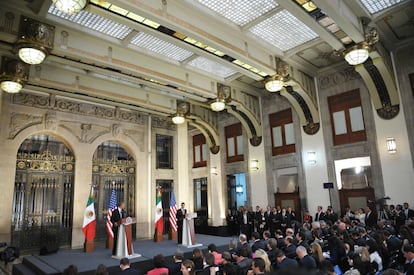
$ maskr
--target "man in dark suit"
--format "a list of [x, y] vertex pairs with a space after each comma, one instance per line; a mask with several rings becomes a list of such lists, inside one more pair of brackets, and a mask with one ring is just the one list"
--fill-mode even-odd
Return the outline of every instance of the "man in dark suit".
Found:
[[404, 202], [403, 205], [403, 211], [405, 216], [405, 220], [407, 221], [412, 218], [414, 217], [414, 210], [409, 208], [409, 204], [406, 202]]
[[367, 206], [366, 207], [366, 212], [365, 221], [365, 225], [370, 227], [372, 228], [376, 227], [378, 218], [378, 215], [376, 211], [373, 210], [375, 210], [375, 206], [369, 205]]
[[125, 204], [124, 202], [120, 202], [119, 204], [118, 202], [118, 207], [112, 211], [111, 221], [112, 225], [112, 230], [114, 235], [114, 239], [113, 246], [112, 255], [116, 255], [117, 247], [118, 235], [118, 231], [119, 227], [121, 224], [121, 220], [124, 218], [126, 218], [125, 210]]
[[120, 267], [122, 271], [122, 274], [138, 274], [138, 271], [130, 267], [130, 263], [128, 258], [122, 258], [120, 261]]
[[177, 234], [178, 244], [182, 244], [183, 225], [184, 219], [185, 219], [187, 214], [187, 210], [185, 208], [185, 204], [183, 201], [181, 204], [181, 208], [178, 210], [176, 215], [177, 221]]
[[323, 210], [323, 207], [322, 206], [318, 206], [317, 208], [317, 212], [316, 212], [314, 221], [317, 221], [324, 220], [325, 216], [325, 213], [321, 210]]
[[298, 258], [299, 266], [305, 270], [310, 271], [316, 270], [317, 266], [316, 262], [314, 258], [308, 255], [307, 250], [304, 246], [298, 246], [296, 250], [296, 253]]
[[288, 258], [282, 250], [279, 250], [276, 256], [277, 258], [277, 269], [280, 270], [295, 270], [298, 266], [297, 260]]
[[171, 275], [182, 275], [181, 268], [181, 267], [183, 260], [183, 253], [179, 251], [177, 251], [174, 255], [173, 257], [174, 261], [175, 262], [167, 266], [169, 271], [168, 274]]
[[406, 244], [408, 245], [404, 245], [402, 249], [404, 256], [406, 259], [407, 263], [405, 267], [405, 272], [404, 274], [410, 275], [414, 275], [414, 246], [410, 244]]

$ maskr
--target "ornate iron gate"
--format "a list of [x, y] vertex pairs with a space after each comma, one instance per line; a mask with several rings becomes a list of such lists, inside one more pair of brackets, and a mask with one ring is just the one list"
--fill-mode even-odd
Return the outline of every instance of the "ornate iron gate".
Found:
[[31, 250], [38, 249], [46, 245], [61, 246], [69, 246], [71, 242], [72, 230], [73, 190], [73, 183], [74, 167], [75, 161], [72, 152], [61, 142], [47, 135], [36, 135], [25, 140], [20, 147], [17, 156], [15, 184], [13, 204], [12, 223], [12, 229], [11, 244], [23, 250]]
[[[125, 202], [127, 214], [130, 216], [135, 216], [135, 160], [119, 145], [112, 142], [105, 142], [96, 149], [93, 159], [92, 177], [95, 187], [95, 208], [97, 220], [96, 239], [99, 240], [103, 240], [107, 239], [107, 234], [105, 228], [107, 215], [112, 189], [115, 189], [116, 199], [117, 202]], [[133, 228], [133, 236], [135, 236], [135, 225]]]

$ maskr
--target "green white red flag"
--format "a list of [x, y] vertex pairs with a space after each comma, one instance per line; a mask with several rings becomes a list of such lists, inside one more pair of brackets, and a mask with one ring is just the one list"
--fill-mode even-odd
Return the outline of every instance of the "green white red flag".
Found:
[[156, 233], [160, 235], [164, 234], [163, 233], [163, 217], [162, 198], [162, 191], [160, 186], [157, 186], [156, 200], [155, 219], [155, 225]]
[[94, 207], [93, 186], [91, 186], [91, 188], [85, 211], [83, 225], [82, 231], [83, 231], [85, 238], [86, 241], [93, 241], [95, 237], [96, 233], [96, 220]]

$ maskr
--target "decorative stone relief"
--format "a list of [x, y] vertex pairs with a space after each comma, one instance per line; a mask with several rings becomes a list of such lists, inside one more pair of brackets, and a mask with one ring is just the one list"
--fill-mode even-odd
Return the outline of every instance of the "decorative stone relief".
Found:
[[170, 119], [154, 116], [152, 118], [152, 127], [155, 128], [160, 128], [170, 130], [175, 130], [176, 128], [174, 124], [172, 123]]
[[122, 131], [124, 134], [124, 135], [129, 137], [139, 148], [140, 152], [144, 152], [144, 133], [140, 131], [129, 129], [125, 129]]
[[56, 131], [57, 127], [57, 117], [56, 112], [52, 111], [50, 111], [46, 113], [44, 117], [45, 127], [45, 129], [49, 130]]
[[46, 108], [52, 110], [84, 115], [92, 116], [100, 118], [122, 121], [139, 124], [144, 124], [146, 115], [130, 110], [121, 109], [117, 107], [107, 106], [99, 106], [92, 103], [85, 103], [51, 95], [46, 95], [33, 94], [26, 92], [21, 92], [12, 96], [12, 104], [21, 105], [45, 109]]
[[76, 136], [80, 142], [85, 143], [92, 143], [95, 139], [104, 134], [110, 133], [112, 131], [111, 127], [98, 125], [94, 124], [87, 124], [79, 122], [73, 121], [61, 121], [59, 125], [61, 127], [68, 130]]
[[11, 116], [9, 126], [9, 139], [14, 139], [20, 132], [29, 127], [34, 125], [41, 124], [43, 120], [43, 117], [38, 115], [33, 115], [21, 113], [12, 113]]
[[348, 81], [356, 79], [360, 79], [362, 77], [353, 69], [355, 68], [350, 68], [343, 71], [337, 72], [327, 75], [325, 75], [318, 77], [318, 84], [321, 90], [322, 89], [323, 89], [342, 84]]

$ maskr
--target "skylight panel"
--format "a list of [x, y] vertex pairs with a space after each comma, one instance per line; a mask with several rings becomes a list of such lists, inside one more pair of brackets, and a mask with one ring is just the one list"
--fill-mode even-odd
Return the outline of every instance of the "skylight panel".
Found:
[[204, 71], [211, 74], [224, 78], [226, 78], [236, 73], [236, 71], [226, 66], [224, 66], [216, 62], [200, 56], [192, 60], [188, 63], [188, 65]]
[[250, 22], [278, 6], [278, 4], [273, 0], [234, 0], [230, 1], [216, 0], [197, 0], [198, 2], [223, 16], [227, 19], [231, 21], [240, 26], [242, 26]]
[[401, 2], [406, 1], [404, 0], [360, 0], [361, 2], [368, 11], [372, 14], [379, 12], [385, 9], [395, 5]]
[[140, 32], [132, 38], [130, 43], [139, 47], [144, 48], [148, 50], [179, 62], [181, 62], [194, 54], [192, 52], [160, 39], [156, 37], [143, 32]]
[[123, 39], [133, 30], [127, 26], [106, 18], [99, 15], [94, 14], [84, 10], [76, 14], [67, 14], [60, 11], [52, 4], [49, 8], [48, 13], [80, 25], [118, 39]]
[[248, 31], [261, 38], [265, 41], [277, 47], [283, 51], [286, 51], [318, 37], [318, 35], [303, 23], [286, 10], [283, 10], [253, 26]]

